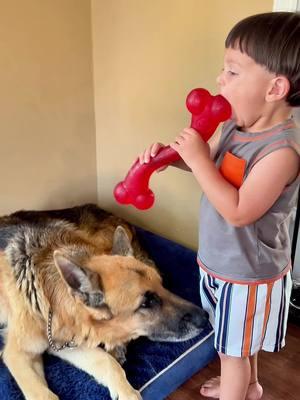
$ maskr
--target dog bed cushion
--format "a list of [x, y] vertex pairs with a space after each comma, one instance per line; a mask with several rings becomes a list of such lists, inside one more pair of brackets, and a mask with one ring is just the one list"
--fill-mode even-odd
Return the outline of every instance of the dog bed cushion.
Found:
[[[135, 388], [140, 390], [144, 400], [161, 400], [165, 398], [194, 374], [209, 363], [216, 355], [213, 345], [213, 331], [209, 325], [200, 335], [193, 339], [184, 342], [174, 343], [165, 343], [155, 342], [142, 338], [132, 342], [128, 347], [127, 360], [124, 366], [128, 380]], [[137, 228], [137, 233], [141, 243], [158, 266], [162, 275], [165, 287], [186, 299], [200, 305], [199, 290], [199, 270], [197, 265], [195, 252], [180, 245], [145, 230]], [[91, 377], [84, 372], [63, 361], [56, 357], [44, 354], [45, 375], [50, 389], [62, 400], [110, 400], [108, 390], [99, 384]], [[2, 361], [0, 359], [0, 400], [23, 400], [24, 398], [16, 383]], [[4, 247], [9, 236], [8, 232], [0, 232], [0, 247]]]

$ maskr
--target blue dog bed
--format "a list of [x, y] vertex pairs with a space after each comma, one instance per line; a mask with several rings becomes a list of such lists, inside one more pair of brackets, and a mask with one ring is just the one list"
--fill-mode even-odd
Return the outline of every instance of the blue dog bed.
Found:
[[[131, 343], [128, 348], [127, 360], [124, 366], [128, 380], [135, 388], [140, 390], [144, 400], [163, 400], [194, 374], [213, 360], [216, 355], [213, 345], [213, 331], [209, 325], [201, 334], [194, 339], [178, 343], [164, 343], [154, 342], [141, 338]], [[141, 243], [160, 269], [165, 287], [186, 299], [200, 305], [199, 290], [199, 270], [197, 265], [195, 252], [173, 242], [137, 227], [137, 233]], [[50, 389], [62, 400], [111, 400], [108, 391], [105, 387], [99, 385], [92, 377], [54, 356], [44, 355], [45, 374]], [[24, 400], [23, 396], [11, 375], [0, 359], [0, 400]], [[2, 236], [0, 232], [0, 245], [5, 245], [5, 231]]]

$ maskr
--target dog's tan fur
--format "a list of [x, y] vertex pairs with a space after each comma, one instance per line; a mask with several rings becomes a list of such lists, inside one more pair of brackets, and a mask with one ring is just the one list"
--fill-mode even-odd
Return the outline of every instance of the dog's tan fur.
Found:
[[[126, 400], [135, 400], [140, 398], [139, 393], [131, 387], [120, 364], [107, 352], [116, 350], [121, 346], [142, 335], [163, 340], [181, 340], [194, 336], [200, 331], [199, 319], [205, 319], [201, 310], [163, 288], [160, 276], [156, 269], [151, 267], [153, 263], [141, 249], [135, 238], [133, 229], [124, 222], [110, 215], [97, 222], [78, 221], [74, 224], [62, 219], [44, 217], [42, 223], [35, 224], [36, 217], [32, 218], [32, 223], [15, 215], [0, 219], [0, 226], [17, 228], [9, 239], [5, 251], [0, 253], [0, 323], [7, 323], [3, 360], [13, 375], [27, 400], [59, 399], [48, 387], [44, 375], [41, 354], [47, 350], [66, 360], [89, 373], [99, 382], [107, 386], [113, 399]], [[47, 324], [50, 310], [53, 314], [51, 329], [54, 342], [58, 346], [73, 340], [77, 346], [73, 349], [66, 348], [58, 352], [51, 350], [47, 336]], [[195, 321], [188, 321], [185, 332], [181, 332], [182, 322], [186, 316], [195, 314]]]

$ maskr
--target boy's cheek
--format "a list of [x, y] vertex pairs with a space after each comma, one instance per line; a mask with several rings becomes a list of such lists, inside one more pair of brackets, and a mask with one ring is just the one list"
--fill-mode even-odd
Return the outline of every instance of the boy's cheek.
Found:
[[236, 121], [238, 118], [239, 117], [237, 117], [239, 113], [238, 112], [234, 107], [231, 107], [232, 109], [231, 119]]

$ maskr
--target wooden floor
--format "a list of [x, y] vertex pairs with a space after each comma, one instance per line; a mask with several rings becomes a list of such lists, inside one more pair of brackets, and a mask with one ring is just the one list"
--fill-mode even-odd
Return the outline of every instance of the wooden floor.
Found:
[[[263, 400], [300, 400], [300, 327], [289, 323], [285, 349], [278, 353], [273, 353], [261, 352], [259, 356], [259, 379], [264, 389]], [[214, 376], [219, 375], [219, 361], [217, 360], [202, 370], [188, 381], [179, 389], [167, 398], [169, 400], [200, 400], [209, 399], [200, 395], [199, 391], [203, 382], [209, 378]]]

